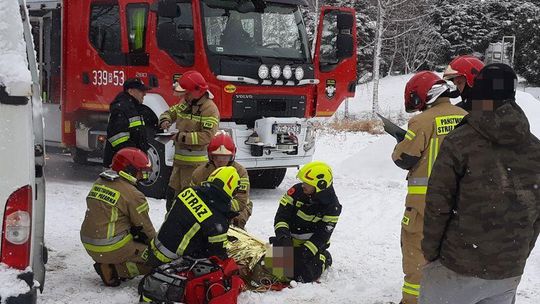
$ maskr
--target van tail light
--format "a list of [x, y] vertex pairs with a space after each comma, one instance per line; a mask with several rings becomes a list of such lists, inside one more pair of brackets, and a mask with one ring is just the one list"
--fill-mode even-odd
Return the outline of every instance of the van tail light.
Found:
[[6, 208], [4, 213], [1, 246], [1, 258], [0, 262], [4, 263], [11, 267], [23, 270], [29, 265], [30, 251], [31, 218], [32, 216], [32, 188], [28, 185], [19, 189], [11, 194], [7, 201]]

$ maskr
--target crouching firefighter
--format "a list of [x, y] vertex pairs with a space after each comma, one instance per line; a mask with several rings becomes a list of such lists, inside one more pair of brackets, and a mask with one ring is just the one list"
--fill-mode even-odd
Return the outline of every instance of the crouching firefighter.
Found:
[[144, 178], [152, 170], [150, 162], [145, 153], [136, 148], [129, 147], [122, 149], [115, 154], [112, 161], [111, 170], [103, 172], [94, 184], [86, 199], [87, 203], [87, 209], [80, 233], [83, 245], [88, 253], [95, 262], [94, 267], [106, 286], [118, 286], [123, 279], [129, 279], [141, 274], [146, 274], [152, 269], [145, 265], [144, 253], [150, 240], [154, 238], [156, 233], [148, 214], [149, 206], [145, 196], [136, 187], [137, 182]]
[[211, 140], [207, 148], [209, 161], [208, 163], [199, 166], [193, 173], [191, 179], [191, 186], [199, 185], [203, 183], [214, 170], [220, 167], [227, 166], [231, 166], [236, 169], [240, 177], [239, 186], [232, 200], [232, 210], [240, 214], [232, 219], [232, 224], [243, 229], [252, 213], [252, 203], [249, 199], [249, 194], [250, 184], [247, 170], [240, 164], [234, 160], [237, 149], [232, 138], [226, 132], [220, 132]]
[[455, 127], [468, 112], [450, 103], [449, 97], [457, 97], [457, 91], [453, 91], [444, 80], [432, 72], [422, 71], [413, 76], [406, 85], [404, 94], [405, 100], [405, 110], [410, 113], [419, 111], [423, 112], [409, 119], [407, 132], [404, 139], [395, 146], [392, 156], [394, 163], [401, 168], [409, 171], [407, 176], [408, 186], [408, 192], [405, 205], [405, 210], [401, 225], [401, 245], [403, 260], [404, 283], [402, 289], [402, 304], [416, 304], [419, 293], [422, 268], [425, 263], [424, 256], [421, 249], [421, 242], [423, 235], [425, 200], [429, 177], [440, 147], [444, 139]]
[[200, 186], [188, 187], [179, 194], [174, 201], [156, 237], [151, 240], [148, 261], [149, 265], [156, 266], [170, 262], [184, 256], [198, 259], [216, 256], [223, 259], [227, 258], [227, 253], [225, 248], [230, 220], [238, 214], [231, 210], [231, 200], [239, 184], [239, 176], [235, 168], [230, 166], [217, 168], [208, 178], [207, 182]]
[[294, 275], [286, 274], [292, 272], [285, 270], [286, 276], [300, 282], [311, 282], [317, 280], [327, 267], [331, 266], [332, 262], [331, 256], [327, 249], [330, 245], [330, 238], [338, 221], [342, 208], [335, 193], [333, 186], [333, 180], [331, 168], [323, 162], [315, 161], [305, 165], [298, 171], [297, 178], [302, 182], [292, 186], [281, 199], [274, 221], [275, 237], [269, 239], [274, 246], [293, 247], [294, 261]]

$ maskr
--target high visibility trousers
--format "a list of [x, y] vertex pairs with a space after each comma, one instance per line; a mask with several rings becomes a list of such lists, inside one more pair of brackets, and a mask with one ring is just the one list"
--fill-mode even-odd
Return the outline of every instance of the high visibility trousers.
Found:
[[147, 245], [138, 242], [130, 241], [124, 246], [116, 250], [108, 252], [97, 252], [87, 251], [94, 261], [98, 263], [113, 265], [119, 277], [128, 279], [133, 278], [139, 275], [149, 274], [152, 268], [146, 265], [146, 257], [144, 256], [146, 253]]
[[421, 242], [423, 238], [423, 216], [414, 209], [410, 207], [408, 207], [405, 212], [404, 219], [402, 222], [401, 238], [402, 260], [403, 271], [405, 275], [402, 290], [402, 298], [401, 302], [404, 304], [417, 304], [420, 291], [420, 285], [422, 274], [422, 269], [426, 262], [421, 247]]

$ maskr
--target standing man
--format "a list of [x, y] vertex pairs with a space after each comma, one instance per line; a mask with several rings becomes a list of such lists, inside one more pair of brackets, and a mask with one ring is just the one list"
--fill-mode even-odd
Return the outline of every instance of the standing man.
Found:
[[405, 205], [405, 210], [401, 225], [401, 244], [403, 260], [404, 283], [402, 289], [402, 304], [416, 304], [420, 289], [421, 270], [425, 262], [421, 247], [421, 241], [423, 237], [423, 225], [425, 198], [427, 187], [427, 183], [441, 143], [449, 132], [458, 124], [466, 113], [463, 109], [451, 104], [449, 98], [453, 93], [446, 82], [432, 72], [422, 71], [413, 76], [405, 86], [405, 108], [408, 113], [419, 111], [423, 112], [410, 119], [405, 139], [396, 145], [392, 155], [393, 160], [397, 166], [408, 171], [408, 192]]
[[332, 263], [332, 257], [328, 249], [330, 245], [330, 238], [339, 219], [342, 207], [334, 191], [332, 170], [326, 163], [315, 161], [305, 165], [298, 171], [297, 178], [302, 182], [292, 186], [281, 199], [274, 221], [275, 237], [270, 238], [273, 246], [285, 247], [284, 252], [290, 251], [286, 248], [293, 248], [294, 266], [292, 273], [289, 269], [284, 269], [285, 276], [300, 282], [312, 282], [318, 279], [321, 275]]
[[106, 171], [100, 174], [87, 197], [87, 209], [80, 233], [83, 246], [95, 262], [94, 268], [106, 286], [119, 286], [122, 279], [129, 279], [141, 274], [147, 274], [151, 269], [145, 263], [145, 250], [150, 241], [156, 234], [148, 214], [149, 206], [144, 195], [136, 187], [137, 182], [145, 178], [152, 168], [147, 155], [139, 149], [128, 147], [122, 149], [115, 154], [112, 161], [112, 171]]
[[[470, 97], [470, 93], [473, 86], [475, 77], [484, 66], [484, 63], [477, 58], [471, 55], [463, 55], [457, 57], [450, 62], [443, 74], [443, 79], [452, 81], [458, 90], [462, 100], [458, 105], [468, 111], [470, 111], [470, 104], [468, 101]], [[458, 97], [458, 95], [449, 97]]]
[[142, 104], [146, 93], [150, 88], [145, 85], [140, 78], [132, 78], [125, 81], [123, 85], [123, 91], [116, 96], [110, 107], [110, 114], [107, 129], [107, 141], [104, 148], [103, 167], [109, 167], [116, 152], [125, 147], [134, 147], [139, 149], [146, 153], [148, 146], [145, 127], [145, 122], [147, 107]]
[[181, 99], [179, 103], [163, 113], [159, 119], [160, 128], [167, 129], [176, 121], [176, 128], [179, 132], [174, 136], [175, 152], [173, 169], [170, 178], [166, 209], [170, 210], [172, 202], [179, 192], [190, 185], [191, 177], [193, 172], [198, 166], [207, 162], [206, 149], [211, 140], [218, 129], [219, 121], [219, 111], [212, 99], [213, 95], [209, 92], [207, 83], [203, 76], [197, 71], [187, 71], [174, 86], [174, 94]]
[[229, 220], [237, 214], [231, 211], [231, 200], [239, 184], [239, 176], [235, 168], [228, 166], [216, 169], [209, 177], [206, 183], [201, 186], [188, 187], [179, 194], [174, 201], [156, 237], [150, 242], [148, 264], [156, 266], [170, 262], [183, 256], [188, 256], [196, 259], [217, 256], [222, 259], [228, 258], [225, 246], [227, 242], [227, 233], [229, 226]]
[[232, 200], [232, 210], [240, 214], [232, 219], [232, 224], [237, 227], [244, 229], [247, 222], [252, 212], [253, 205], [249, 198], [249, 194], [250, 186], [248, 172], [242, 165], [235, 161], [236, 147], [232, 138], [226, 132], [220, 132], [212, 139], [207, 149], [209, 162], [196, 168], [192, 175], [191, 186], [201, 185], [210, 175], [215, 169], [226, 166], [231, 166], [236, 169], [240, 177], [239, 186]]
[[515, 101], [517, 77], [512, 68], [504, 64], [497, 63], [485, 66], [477, 76], [471, 94], [472, 111], [464, 119], [457, 129], [448, 136], [442, 146], [430, 180], [426, 201], [425, 233], [422, 246], [426, 260], [430, 263], [425, 267], [420, 303], [439, 304], [472, 304], [481, 303], [506, 304], [515, 303], [515, 295], [526, 261], [534, 246], [540, 231], [540, 140], [531, 134], [527, 117]]

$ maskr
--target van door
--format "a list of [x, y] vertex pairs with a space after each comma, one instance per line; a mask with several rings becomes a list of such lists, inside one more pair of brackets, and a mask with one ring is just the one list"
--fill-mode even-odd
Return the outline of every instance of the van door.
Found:
[[41, 95], [44, 110], [43, 114], [46, 127], [44, 136], [48, 145], [60, 145], [62, 140], [61, 115], [61, 106], [60, 102], [61, 92], [61, 22], [61, 11], [58, 9], [35, 11], [31, 11], [32, 16], [30, 18], [39, 73], [39, 82], [41, 89]]
[[356, 20], [354, 9], [348, 8], [329, 7], [325, 6], [321, 10], [317, 34], [317, 39], [314, 57], [314, 63], [316, 74], [316, 78], [320, 80], [317, 89], [317, 100], [315, 116], [324, 117], [332, 116], [344, 100], [349, 97], [354, 97], [356, 85], [357, 55]]

